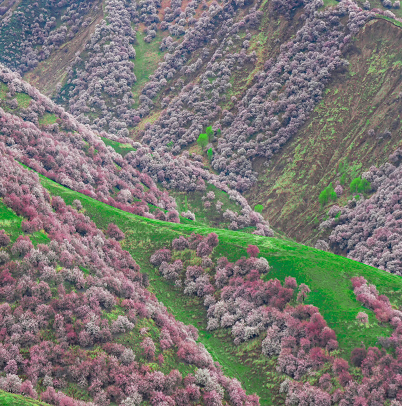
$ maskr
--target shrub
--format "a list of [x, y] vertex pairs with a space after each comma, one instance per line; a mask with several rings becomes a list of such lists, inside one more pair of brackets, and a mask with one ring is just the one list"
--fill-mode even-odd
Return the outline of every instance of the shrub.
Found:
[[202, 134], [200, 134], [197, 140], [198, 145], [200, 146], [203, 151], [207, 145], [209, 141], [208, 139], [208, 135], [204, 133]]
[[353, 179], [350, 184], [350, 192], [353, 193], [359, 192], [360, 193], [366, 193], [370, 191], [371, 189], [371, 185], [369, 181], [367, 179], [358, 177], [358, 178]]
[[213, 131], [211, 126], [210, 126], [206, 128], [206, 134], [208, 138], [208, 141], [211, 141], [214, 134], [214, 131]]
[[205, 241], [210, 247], [214, 248], [219, 244], [219, 240], [217, 234], [215, 233], [211, 233], [206, 236]]
[[11, 249], [12, 254], [18, 256], [25, 256], [33, 247], [33, 245], [30, 240], [28, 236], [19, 236], [16, 241], [13, 245]]
[[2, 230], [0, 230], [0, 247], [5, 247], [10, 243], [10, 239], [8, 235], [6, 234], [4, 229]]
[[254, 207], [254, 211], [258, 213], [262, 213], [263, 209], [264, 209], [263, 205], [259, 204], [258, 204]]
[[335, 201], [337, 197], [337, 195], [332, 185], [332, 183], [331, 183], [320, 193], [319, 198], [320, 205], [323, 207], [324, 206], [331, 200]]
[[366, 358], [367, 352], [364, 348], [356, 348], [352, 350], [351, 357], [351, 363], [356, 367], [361, 367], [361, 365], [364, 359]]
[[180, 251], [188, 248], [189, 246], [189, 244], [186, 238], [182, 236], [179, 236], [179, 238], [173, 240], [172, 242], [172, 246], [174, 250], [176, 250]]
[[207, 152], [207, 154], [209, 161], [212, 161], [213, 155], [213, 149], [211, 148], [209, 148]]
[[108, 226], [107, 233], [110, 238], [113, 238], [117, 240], [118, 241], [123, 240], [125, 236], [123, 232], [118, 228], [118, 226], [112, 223], [111, 222]]
[[337, 185], [335, 189], [335, 192], [338, 198], [339, 197], [342, 195], [343, 191], [343, 187], [341, 185]]
[[258, 247], [254, 245], [248, 245], [247, 252], [250, 257], [256, 257], [259, 253], [260, 252]]
[[160, 266], [162, 262], [170, 262], [171, 258], [171, 251], [168, 249], [161, 249], [157, 251], [151, 256], [150, 261], [154, 266]]
[[316, 244], [315, 243], [315, 248], [321, 250], [329, 252], [329, 246], [327, 242], [323, 240], [318, 240]]
[[367, 324], [369, 321], [367, 313], [363, 312], [359, 312], [356, 317], [357, 320], [364, 324]]

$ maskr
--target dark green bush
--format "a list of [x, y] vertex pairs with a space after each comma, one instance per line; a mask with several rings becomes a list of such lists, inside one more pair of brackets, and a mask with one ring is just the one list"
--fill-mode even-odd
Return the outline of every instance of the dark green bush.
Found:
[[207, 154], [209, 161], [212, 161], [213, 153], [213, 152], [212, 148], [209, 148], [207, 152]]
[[262, 213], [263, 209], [264, 209], [263, 205], [259, 204], [258, 204], [254, 207], [254, 211], [258, 213]]
[[350, 191], [352, 194], [355, 193], [366, 193], [370, 191], [371, 190], [371, 186], [370, 182], [366, 179], [358, 177], [354, 179], [353, 179], [350, 184]]
[[320, 205], [323, 207], [324, 206], [331, 200], [335, 201], [337, 197], [337, 196], [334, 189], [332, 185], [332, 183], [331, 183], [320, 193], [319, 198]]
[[207, 145], [209, 141], [208, 139], [208, 135], [205, 133], [201, 134], [200, 134], [197, 140], [198, 145], [200, 146], [203, 151]]

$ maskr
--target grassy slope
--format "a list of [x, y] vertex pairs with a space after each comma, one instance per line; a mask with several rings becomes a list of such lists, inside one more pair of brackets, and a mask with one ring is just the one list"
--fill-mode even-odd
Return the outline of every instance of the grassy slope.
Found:
[[95, 30], [96, 25], [100, 23], [103, 17], [102, 4], [102, 0], [95, 0], [89, 12], [86, 16], [86, 19], [89, 24], [85, 27], [81, 25], [80, 29], [72, 40], [67, 41], [59, 48], [52, 52], [49, 58], [40, 62], [34, 70], [25, 73], [24, 79], [34, 86], [44, 94], [50, 96], [54, 94], [58, 83], [64, 83], [66, 78], [68, 68], [76, 56], [76, 52], [81, 53]]
[[142, 32], [138, 31], [136, 38], [136, 43], [134, 46], [136, 52], [136, 56], [134, 62], [134, 70], [137, 80], [132, 87], [136, 108], [138, 105], [138, 100], [142, 88], [147, 82], [149, 77], [157, 67], [159, 62], [162, 60], [164, 52], [159, 49], [162, 40], [166, 33], [159, 31], [154, 39], [150, 43], [146, 43], [144, 39], [146, 35]]
[[[319, 194], [329, 183], [341, 179], [337, 173], [340, 161], [349, 160], [348, 171], [352, 172], [353, 165], [358, 169], [357, 176], [373, 165], [379, 165], [387, 161], [389, 154], [402, 143], [400, 138], [402, 109], [401, 102], [395, 99], [402, 88], [402, 50], [400, 46], [402, 35], [402, 30], [383, 19], [369, 21], [349, 47], [345, 55], [350, 63], [349, 70], [335, 74], [332, 82], [328, 85], [323, 99], [302, 129], [297, 134], [270, 163], [268, 169], [262, 165], [262, 160], [256, 160], [255, 168], [260, 174], [258, 182], [248, 195], [250, 203], [261, 203], [265, 206], [264, 214], [274, 226], [301, 242], [310, 242], [317, 235], [319, 222], [330, 205], [321, 210], [318, 201]], [[367, 131], [373, 127], [377, 134], [389, 129], [393, 136], [381, 140], [369, 136]], [[341, 203], [346, 203], [346, 195]]]
[[46, 403], [45, 403], [29, 398], [19, 395], [8, 393], [1, 390], [0, 391], [0, 405], [15, 406], [50, 406]]
[[123, 144], [109, 139], [104, 137], [100, 137], [107, 146], [111, 146], [116, 152], [120, 154], [124, 157], [127, 154], [132, 151], [136, 151], [137, 150], [130, 145], [132, 144]]
[[[0, 230], [4, 229], [6, 233], [10, 236], [11, 241], [14, 242], [21, 233], [22, 235], [21, 225], [23, 218], [16, 215], [12, 210], [5, 206], [0, 198]], [[45, 243], [49, 242], [49, 239], [45, 233], [41, 231], [37, 231], [31, 235], [31, 240], [35, 246], [38, 243], [46, 244]]]
[[[234, 346], [227, 332], [219, 330], [212, 333], [206, 331], [206, 322], [205, 311], [199, 299], [185, 296], [162, 279], [149, 264], [149, 257], [155, 249], [169, 245], [171, 240], [181, 234], [197, 233], [204, 234], [214, 231], [218, 234], [221, 243], [215, 250], [215, 255], [224, 255], [233, 261], [246, 254], [247, 244], [256, 244], [260, 249], [261, 255], [267, 258], [273, 268], [269, 275], [283, 281], [286, 276], [295, 276], [299, 283], [303, 282], [308, 284], [312, 290], [308, 302], [318, 307], [330, 326], [335, 330], [344, 356], [348, 357], [352, 347], [360, 346], [361, 340], [367, 345], [374, 345], [378, 336], [390, 334], [390, 330], [377, 324], [373, 313], [365, 309], [356, 302], [351, 286], [350, 277], [361, 274], [377, 286], [380, 292], [389, 296], [392, 303], [399, 299], [398, 291], [402, 288], [402, 279], [398, 277], [354, 261], [292, 242], [229, 231], [191, 225], [167, 223], [140, 217], [121, 211], [67, 189], [47, 179], [42, 177], [42, 184], [53, 194], [62, 196], [69, 205], [76, 197], [81, 200], [88, 214], [101, 228], [105, 228], [109, 222], [115, 222], [127, 235], [122, 244], [150, 276], [151, 289], [157, 296], [179, 320], [195, 325], [200, 331], [200, 339], [229, 376], [238, 377], [249, 393], [256, 392], [262, 399], [262, 405], [283, 404], [283, 396], [278, 394], [278, 385], [283, 378], [275, 373], [274, 360], [268, 360], [260, 355], [261, 338], [253, 340], [238, 347]], [[370, 318], [370, 328], [364, 328], [354, 321], [358, 311], [366, 311]]]

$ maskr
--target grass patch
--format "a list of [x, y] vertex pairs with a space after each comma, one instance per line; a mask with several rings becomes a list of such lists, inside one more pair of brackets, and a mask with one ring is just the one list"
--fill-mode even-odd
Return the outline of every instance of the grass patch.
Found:
[[[150, 277], [150, 289], [177, 319], [187, 324], [194, 324], [200, 331], [200, 341], [207, 347], [215, 361], [219, 362], [228, 376], [235, 377], [241, 381], [248, 393], [257, 393], [261, 398], [261, 405], [279, 405], [280, 395], [278, 389], [281, 378], [276, 374], [273, 361], [261, 356], [260, 343], [254, 343], [251, 351], [234, 346], [229, 331], [206, 332], [206, 311], [200, 299], [186, 296], [173, 286], [161, 278], [149, 262], [149, 257], [156, 249], [169, 246], [172, 239], [180, 235], [187, 235], [194, 232], [204, 235], [212, 231], [218, 234], [220, 242], [214, 253], [216, 257], [227, 256], [230, 261], [234, 261], [245, 255], [248, 244], [254, 244], [259, 247], [261, 256], [266, 257], [273, 269], [266, 278], [277, 278], [282, 281], [288, 276], [295, 276], [298, 282], [308, 284], [312, 291], [307, 302], [317, 306], [329, 325], [336, 332], [342, 355], [348, 358], [351, 350], [363, 341], [368, 346], [376, 344], [378, 336], [390, 334], [391, 328], [377, 323], [372, 312], [364, 308], [355, 299], [350, 280], [352, 276], [363, 276], [371, 283], [375, 284], [381, 294], [387, 294], [395, 300], [401, 300], [398, 292], [402, 287], [402, 278], [346, 258], [288, 241], [196, 225], [168, 223], [141, 217], [119, 210], [63, 187], [41, 176], [41, 181], [51, 194], [61, 196], [69, 205], [77, 198], [81, 200], [87, 214], [100, 228], [105, 229], [110, 222], [117, 224], [127, 235], [121, 246], [131, 253], [141, 267]], [[368, 312], [370, 320], [370, 328], [365, 328], [355, 321], [358, 311]], [[245, 347], [252, 344], [246, 343]]]
[[164, 35], [158, 32], [155, 38], [150, 43], [146, 43], [144, 39], [146, 35], [141, 32], [137, 32], [137, 37], [136, 35], [137, 42], [135, 46], [136, 56], [134, 63], [134, 70], [137, 80], [132, 87], [133, 95], [137, 106], [137, 104], [141, 89], [148, 80], [149, 76], [154, 72], [163, 56], [163, 51], [159, 51], [160, 43]]
[[15, 406], [50, 406], [46, 403], [42, 402], [16, 394], [13, 394], [0, 390], [0, 405]]
[[46, 112], [39, 120], [39, 124], [46, 125], [51, 125], [55, 123], [58, 118], [54, 113], [50, 113]]
[[109, 139], [104, 137], [100, 137], [107, 146], [111, 146], [116, 152], [120, 154], [124, 157], [127, 154], [132, 151], [136, 151], [137, 150], [130, 145], [132, 144], [123, 144]]
[[32, 99], [28, 94], [22, 93], [16, 93], [16, 99], [18, 103], [19, 108], [26, 108], [29, 106], [30, 102]]
[[8, 87], [7, 86], [4, 82], [0, 82], [0, 99], [6, 99], [6, 95], [8, 91]]
[[[0, 230], [4, 229], [6, 233], [10, 236], [11, 242], [13, 242], [17, 239], [19, 235], [24, 234], [21, 229], [21, 225], [23, 218], [15, 214], [14, 211], [9, 208], [5, 205], [0, 198]], [[45, 244], [51, 240], [47, 236], [43, 231], [39, 231], [29, 235], [32, 242], [35, 246], [40, 243]]]

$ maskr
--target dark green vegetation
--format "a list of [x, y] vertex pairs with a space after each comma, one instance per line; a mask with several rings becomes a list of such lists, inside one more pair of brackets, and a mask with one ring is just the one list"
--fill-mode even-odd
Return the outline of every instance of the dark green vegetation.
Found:
[[329, 201], [335, 201], [337, 196], [332, 185], [332, 183], [331, 183], [320, 193], [319, 197], [319, 201], [321, 206], [325, 206]]
[[259, 204], [257, 204], [256, 206], [255, 204], [254, 210], [259, 213], [263, 213], [262, 212], [264, 208], [263, 205]]
[[344, 157], [346, 158], [341, 160], [340, 161], [338, 165], [338, 173], [340, 177], [340, 181], [339, 179], [341, 185], [345, 185], [353, 179], [357, 177], [361, 171], [362, 164], [360, 163], [350, 163], [348, 157]]
[[353, 193], [359, 192], [360, 193], [366, 193], [370, 191], [371, 187], [370, 182], [365, 179], [359, 177], [354, 179], [353, 179], [351, 183], [350, 184], [350, 192]]
[[207, 154], [209, 161], [211, 161], [213, 157], [213, 152], [212, 148], [209, 148], [207, 152]]
[[200, 134], [197, 140], [197, 142], [201, 149], [204, 150], [208, 143], [208, 135], [205, 133], [201, 133], [203, 134]]
[[[391, 329], [378, 324], [373, 312], [366, 309], [357, 302], [351, 286], [350, 278], [359, 275], [363, 276], [371, 283], [376, 285], [381, 294], [386, 294], [396, 306], [400, 302], [398, 291], [402, 288], [402, 281], [400, 277], [388, 273], [336, 255], [288, 241], [251, 235], [228, 230], [214, 229], [197, 225], [168, 223], [139, 217], [116, 209], [65, 188], [43, 177], [41, 181], [51, 194], [60, 196], [70, 205], [74, 199], [80, 198], [86, 213], [100, 228], [105, 229], [110, 222], [117, 224], [126, 234], [126, 238], [122, 242], [122, 246], [130, 252], [143, 269], [150, 277], [150, 288], [179, 321], [195, 325], [200, 331], [200, 340], [208, 349], [216, 361], [220, 363], [227, 375], [238, 378], [249, 393], [256, 392], [261, 398], [261, 405], [276, 405], [281, 397], [278, 391], [280, 382], [285, 378], [275, 373], [275, 359], [270, 360], [261, 355], [261, 341], [264, 337], [257, 338], [236, 347], [227, 331], [218, 330], [211, 333], [206, 330], [205, 309], [198, 298], [190, 298], [171, 286], [159, 276], [149, 262], [150, 255], [157, 249], [170, 246], [170, 242], [180, 234], [187, 235], [193, 232], [205, 235], [213, 230], [218, 234], [220, 243], [214, 252], [215, 256], [227, 256], [230, 261], [234, 261], [245, 255], [248, 244], [255, 244], [260, 248], [260, 255], [266, 257], [272, 267], [267, 277], [282, 280], [287, 276], [294, 276], [299, 283], [305, 283], [312, 289], [307, 302], [318, 307], [331, 328], [336, 332], [342, 356], [348, 358], [351, 350], [363, 341], [367, 346], [376, 345], [377, 337], [390, 335]], [[369, 327], [365, 327], [355, 320], [358, 311], [366, 311], [369, 315]]]

